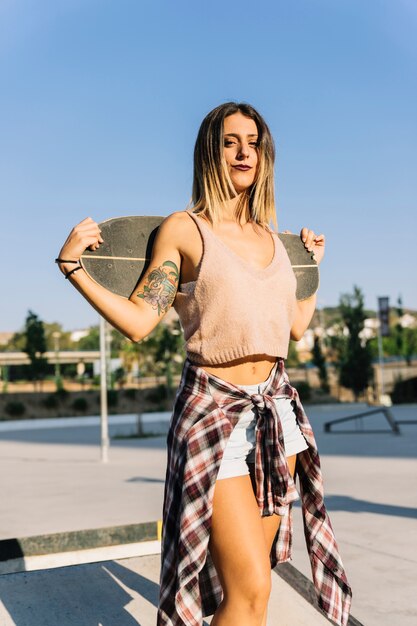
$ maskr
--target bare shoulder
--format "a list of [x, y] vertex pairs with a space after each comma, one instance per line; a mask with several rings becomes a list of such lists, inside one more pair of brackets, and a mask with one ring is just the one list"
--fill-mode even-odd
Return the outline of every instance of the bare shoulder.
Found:
[[198, 272], [197, 268], [200, 264], [203, 252], [202, 241], [197, 227], [192, 218], [188, 215], [186, 211], [179, 211], [171, 214], [164, 219], [160, 226], [154, 248], [154, 252], [158, 251], [158, 258], [164, 255], [171, 254], [171, 258], [178, 259], [181, 269], [181, 282], [186, 282], [196, 280]]
[[185, 227], [186, 228], [193, 225], [192, 219], [189, 216], [185, 210], [184, 210], [174, 212], [169, 215], [162, 221], [161, 226], [162, 227], [171, 229], [173, 231], [177, 230], [181, 230]]
[[158, 231], [158, 240], [169, 240], [174, 247], [180, 250], [183, 249], [189, 239], [195, 235], [195, 226], [191, 218], [187, 214], [185, 210], [174, 212], [166, 217], [161, 224]]

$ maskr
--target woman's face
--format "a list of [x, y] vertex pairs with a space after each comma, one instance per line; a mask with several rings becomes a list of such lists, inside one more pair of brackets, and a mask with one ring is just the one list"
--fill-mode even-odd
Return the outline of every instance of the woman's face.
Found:
[[255, 121], [248, 117], [244, 116], [240, 111], [229, 116], [224, 119], [224, 156], [227, 166], [230, 178], [237, 193], [241, 193], [247, 189], [254, 183], [256, 176], [258, 160], [258, 131]]

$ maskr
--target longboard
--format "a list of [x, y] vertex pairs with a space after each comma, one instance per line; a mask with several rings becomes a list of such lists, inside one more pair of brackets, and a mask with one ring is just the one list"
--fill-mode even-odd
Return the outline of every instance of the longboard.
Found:
[[[81, 264], [92, 279], [112, 292], [125, 297], [129, 297], [149, 265], [153, 245], [158, 228], [164, 218], [160, 216], [132, 216], [111, 218], [100, 223], [101, 235], [104, 241], [97, 250], [91, 251], [87, 249], [81, 257]], [[317, 291], [319, 283], [319, 276], [318, 267], [313, 254], [307, 251], [298, 235], [288, 234], [278, 234], [286, 249], [297, 280], [297, 289], [296, 296], [298, 300], [303, 300], [309, 297]]]

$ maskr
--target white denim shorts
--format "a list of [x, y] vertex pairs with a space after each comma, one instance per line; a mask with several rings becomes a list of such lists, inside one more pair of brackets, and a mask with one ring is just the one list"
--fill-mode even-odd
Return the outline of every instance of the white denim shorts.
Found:
[[[242, 413], [231, 434], [226, 445], [216, 480], [249, 474], [248, 463], [255, 463], [255, 443], [256, 415], [254, 407]], [[289, 398], [275, 398], [275, 402], [281, 421], [286, 456], [288, 457], [307, 449], [308, 445], [297, 423], [292, 403]], [[252, 385], [235, 385], [250, 394], [262, 393], [268, 384], [270, 378], [264, 382]]]

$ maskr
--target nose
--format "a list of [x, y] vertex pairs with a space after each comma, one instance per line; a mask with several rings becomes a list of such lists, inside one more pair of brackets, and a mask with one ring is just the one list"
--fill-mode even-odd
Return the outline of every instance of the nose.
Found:
[[237, 157], [239, 160], [243, 160], [249, 157], [249, 147], [248, 143], [243, 142], [241, 143], [240, 143], [238, 152]]

